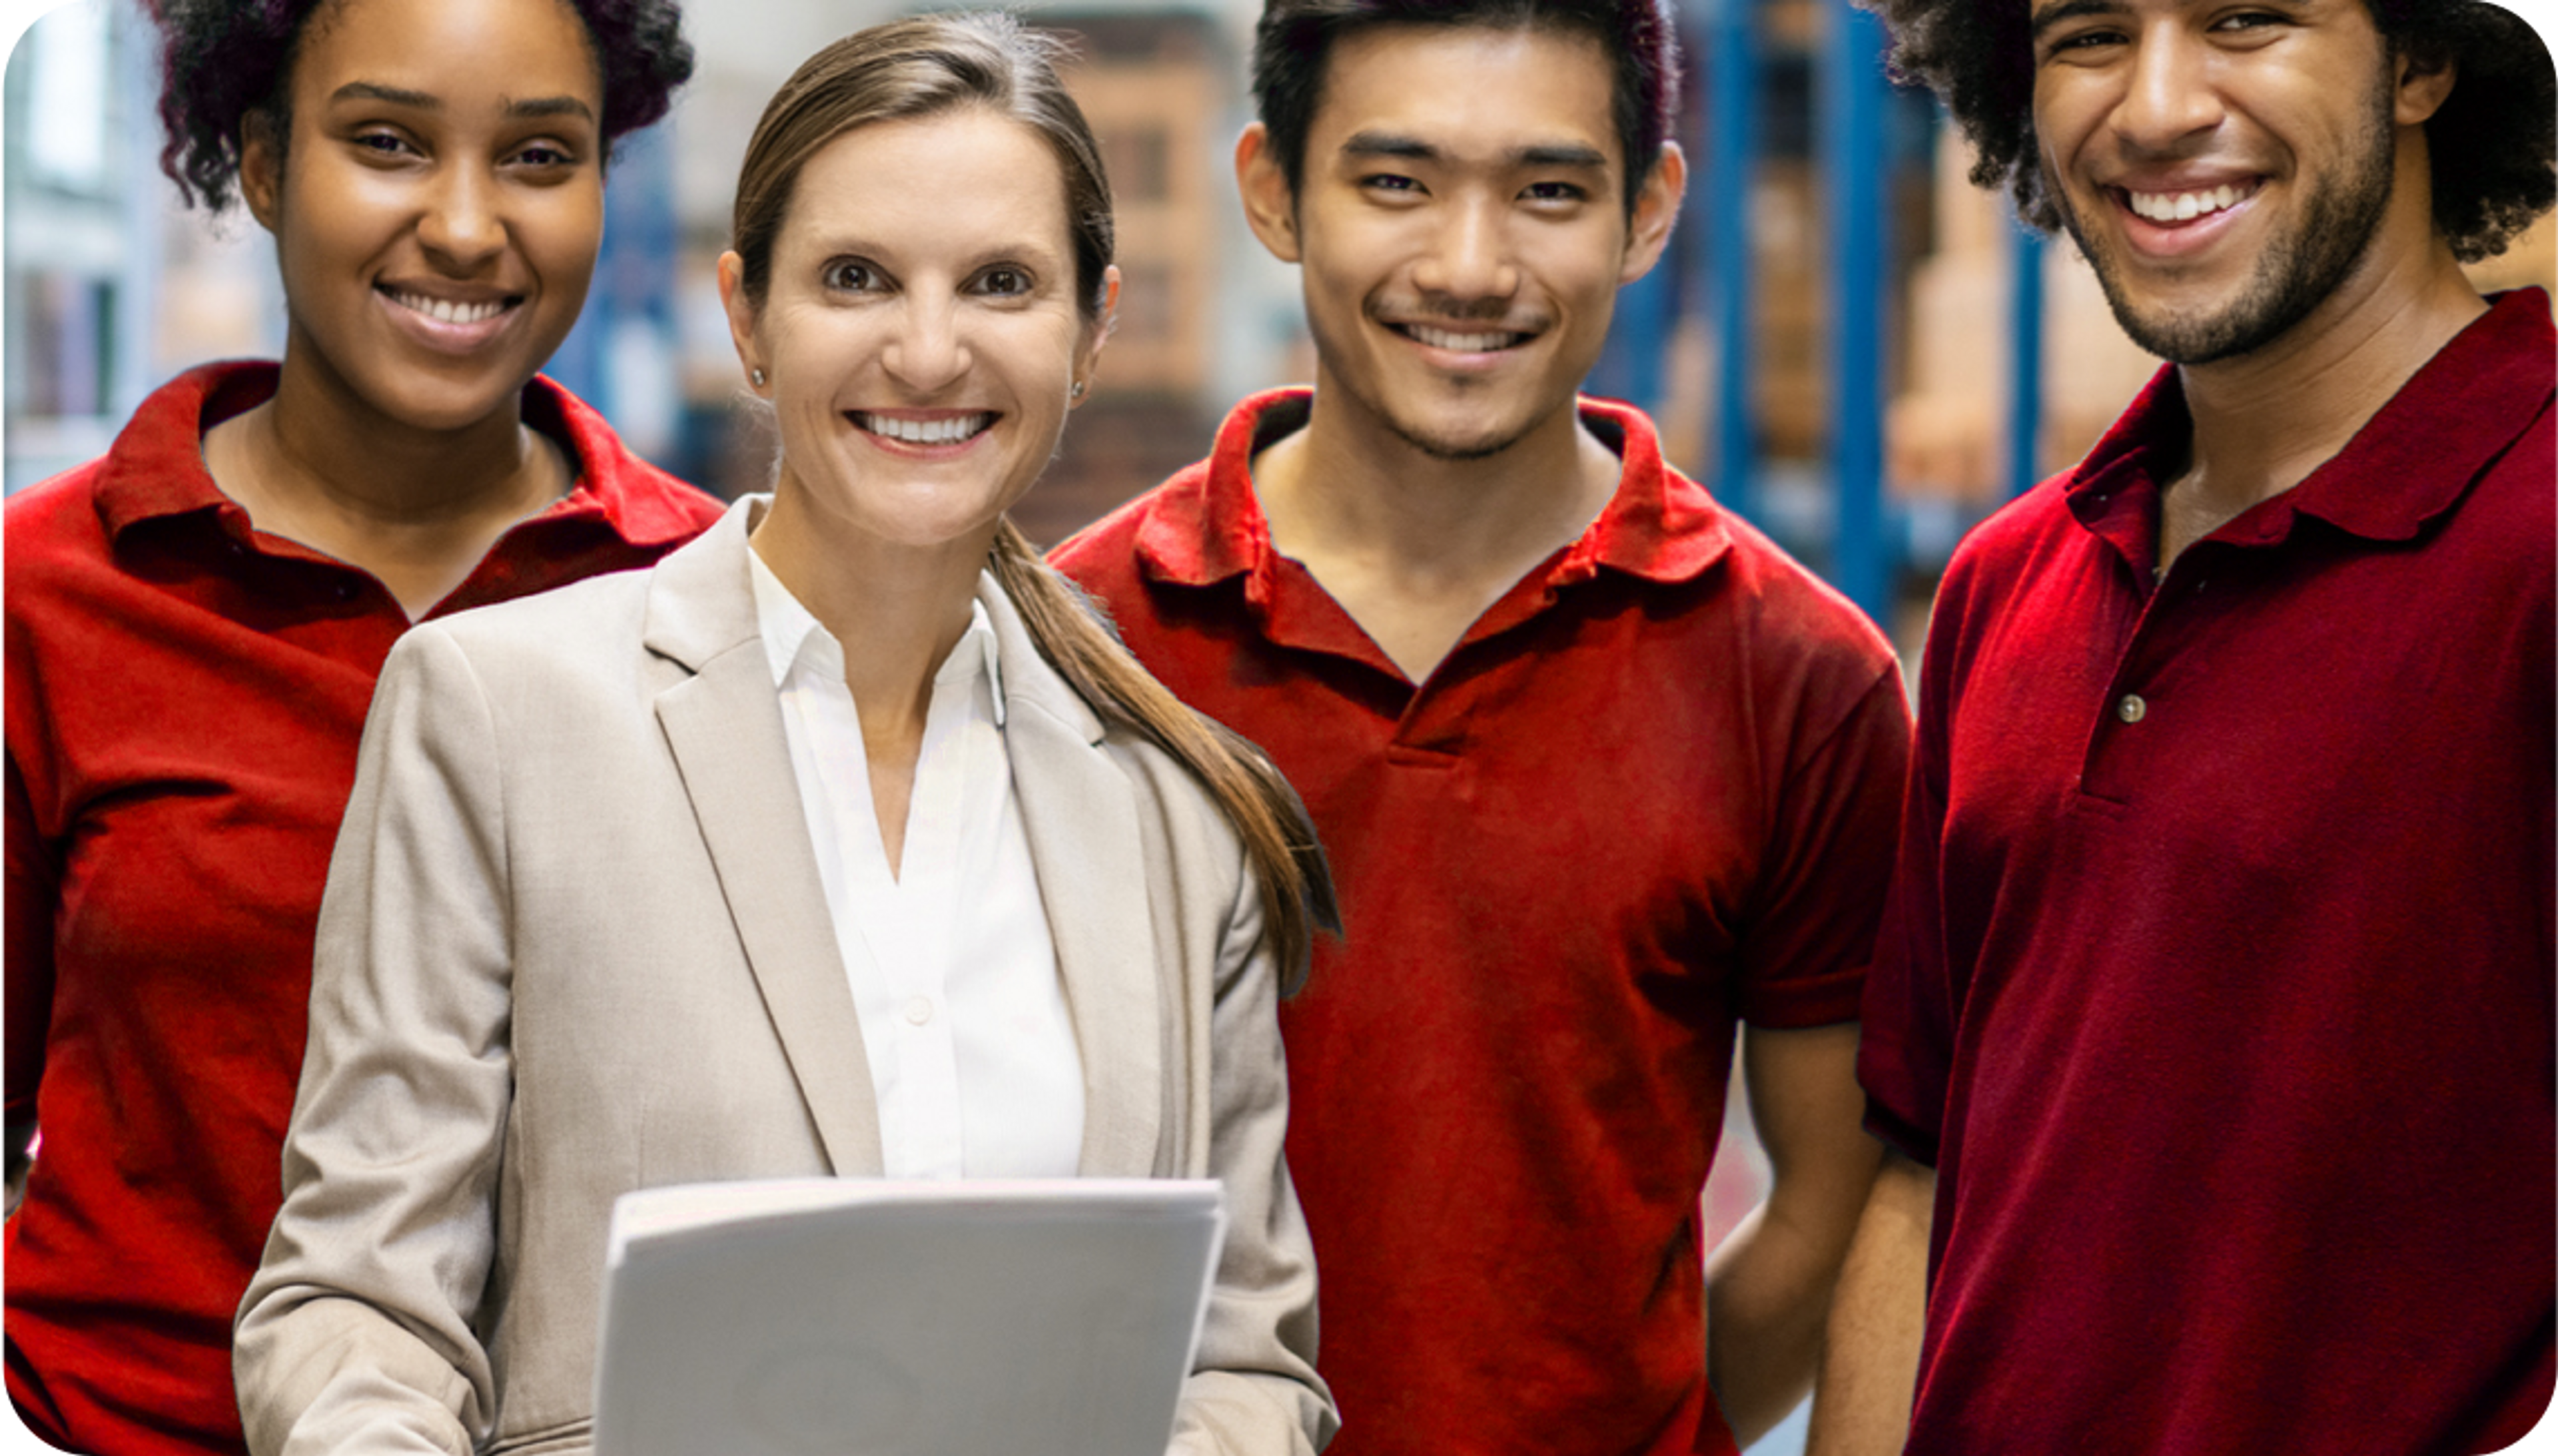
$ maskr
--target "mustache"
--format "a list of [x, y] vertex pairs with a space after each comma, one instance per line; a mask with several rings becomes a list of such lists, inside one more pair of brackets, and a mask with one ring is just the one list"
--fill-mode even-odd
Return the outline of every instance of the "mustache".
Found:
[[1537, 310], [1521, 311], [1512, 301], [1496, 298], [1461, 299], [1438, 295], [1421, 295], [1414, 299], [1384, 299], [1372, 310], [1381, 320], [1404, 325], [1443, 326], [1490, 326], [1505, 333], [1540, 334], [1552, 325], [1551, 317]]

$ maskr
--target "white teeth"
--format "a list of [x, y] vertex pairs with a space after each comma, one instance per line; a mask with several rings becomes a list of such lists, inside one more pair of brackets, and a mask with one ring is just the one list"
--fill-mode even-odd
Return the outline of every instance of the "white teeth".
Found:
[[474, 304], [467, 304], [410, 293], [392, 292], [389, 296], [401, 306], [446, 324], [472, 324], [485, 321], [504, 311], [509, 306], [503, 300], [495, 300]]
[[884, 437], [911, 444], [935, 445], [954, 443], [970, 438], [991, 426], [994, 416], [985, 412], [925, 420], [857, 412], [853, 417], [860, 427]]
[[2183, 221], [2227, 209], [2251, 194], [2252, 188], [2224, 185], [2215, 189], [2181, 193], [2148, 193], [2126, 190], [2129, 205], [2136, 215], [2155, 221]]
[[1525, 336], [1514, 333], [1461, 333], [1419, 325], [1406, 325], [1406, 332], [1417, 341], [1433, 348], [1454, 352], [1471, 353], [1493, 352], [1510, 347]]

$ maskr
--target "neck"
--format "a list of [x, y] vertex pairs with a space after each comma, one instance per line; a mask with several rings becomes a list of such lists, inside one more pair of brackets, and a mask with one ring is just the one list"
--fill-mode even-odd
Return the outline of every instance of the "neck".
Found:
[[415, 527], [470, 520], [494, 512], [511, 518], [539, 509], [566, 488], [559, 461], [522, 422], [519, 391], [487, 416], [455, 429], [428, 429], [401, 421], [372, 406], [308, 344], [296, 338], [287, 349], [275, 396], [245, 418], [245, 463], [255, 476], [254, 494], [293, 518], [318, 514], [384, 527]]
[[867, 739], [875, 744], [920, 742], [934, 673], [966, 629], [979, 571], [984, 567], [995, 529], [993, 522], [959, 540], [920, 546], [881, 538], [821, 502], [784, 464], [772, 506], [752, 532], [752, 548], [841, 646], [850, 689]]
[[2429, 218], [2391, 218], [2395, 231], [2417, 233], [2422, 242], [2390, 248], [2381, 237], [2361, 265], [2307, 318], [2272, 343], [2246, 355], [2181, 369], [2185, 395], [2194, 423], [2192, 453], [2184, 483], [2240, 510], [2290, 489], [2336, 454], [2428, 361], [2487, 308], [2443, 241], [2432, 233]]
[[1277, 549], [1299, 561], [1347, 555], [1368, 558], [1417, 585], [1472, 583], [1489, 574], [1507, 582], [1582, 533], [1612, 498], [1620, 473], [1619, 459], [1582, 426], [1576, 408], [1568, 402], [1505, 449], [1480, 458], [1452, 459], [1427, 453], [1393, 431], [1320, 373], [1307, 428], [1273, 446], [1254, 462], [1254, 484]]

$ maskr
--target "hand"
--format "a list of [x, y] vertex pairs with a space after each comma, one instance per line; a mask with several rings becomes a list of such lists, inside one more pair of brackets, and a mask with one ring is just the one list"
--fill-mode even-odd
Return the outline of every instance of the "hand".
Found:
[[14, 1128], [0, 1128], [0, 1225], [18, 1211], [18, 1203], [26, 1199], [26, 1175], [37, 1167], [30, 1149], [36, 1139], [36, 1123], [24, 1123]]

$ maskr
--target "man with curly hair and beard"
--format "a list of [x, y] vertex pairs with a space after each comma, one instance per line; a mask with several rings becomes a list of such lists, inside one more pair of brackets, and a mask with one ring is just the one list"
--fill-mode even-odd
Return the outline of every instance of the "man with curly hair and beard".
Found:
[[2481, 298], [2458, 264], [2493, 253], [2552, 201], [2553, 93], [2549, 53], [2509, 12], [2466, 0], [1884, 0], [1901, 70], [1933, 85], [1978, 150], [1974, 181], [2008, 188], [2026, 218], [2076, 240], [2129, 335], [2170, 362], [2087, 458], [1993, 517], [1955, 555], [1930, 624], [1900, 868], [1866, 995], [1860, 1065], [1872, 1128], [1894, 1151], [1870, 1201], [1832, 1312], [1814, 1452], [2056, 1453], [2465, 1452], [2501, 1447], [2532, 1427], [2552, 1392], [2553, 1034], [2553, 328], [2540, 290]]

